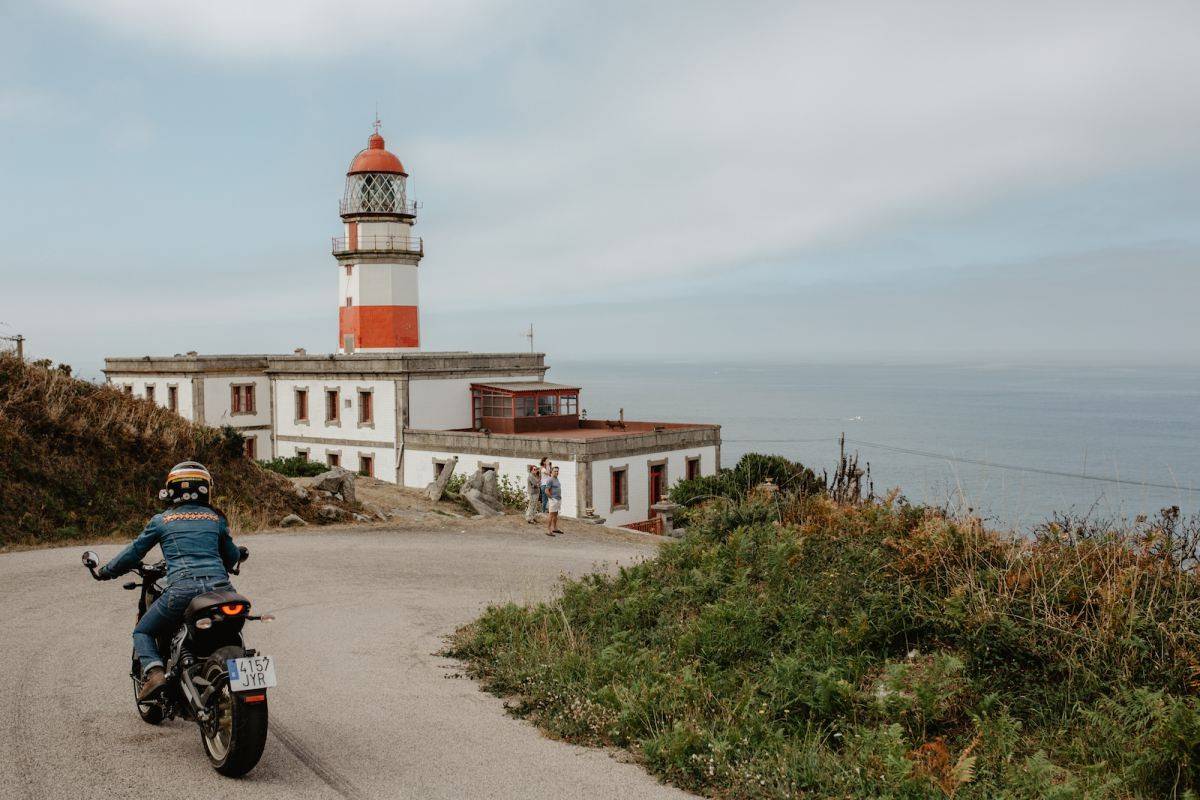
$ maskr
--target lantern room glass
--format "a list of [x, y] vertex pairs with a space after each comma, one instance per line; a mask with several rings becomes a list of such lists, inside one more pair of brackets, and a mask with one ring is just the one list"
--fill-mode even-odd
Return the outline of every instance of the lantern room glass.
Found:
[[411, 214], [412, 210], [407, 201], [406, 192], [406, 177], [400, 174], [378, 173], [363, 173], [348, 175], [342, 206], [342, 213], [368, 213]]

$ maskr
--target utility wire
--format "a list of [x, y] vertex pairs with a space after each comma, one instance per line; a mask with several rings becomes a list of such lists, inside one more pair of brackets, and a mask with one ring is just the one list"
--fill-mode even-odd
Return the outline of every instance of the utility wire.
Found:
[[[928, 451], [889, 445], [863, 440], [845, 438], [847, 443], [876, 448], [887, 451], [958, 463], [964, 463], [992, 468], [1124, 485], [1171, 490], [1193, 493], [1200, 493], [1200, 487], [1192, 487], [1108, 477], [1091, 474], [1054, 470], [1029, 466], [1008, 464], [973, 458], [959, 457]], [[815, 438], [777, 439], [725, 439], [724, 442], [735, 443], [815, 443], [832, 441], [827, 437]]]

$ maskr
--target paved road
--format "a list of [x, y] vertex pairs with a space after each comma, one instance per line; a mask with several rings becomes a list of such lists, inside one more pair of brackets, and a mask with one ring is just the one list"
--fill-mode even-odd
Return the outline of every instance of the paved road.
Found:
[[[456, 663], [435, 655], [446, 635], [491, 602], [540, 598], [552, 592], [559, 573], [584, 573], [603, 563], [628, 563], [652, 551], [653, 544], [632, 543], [601, 532], [572, 534], [550, 540], [535, 531], [327, 532], [259, 535], [243, 539], [254, 553], [235, 585], [262, 610], [277, 611], [277, 623], [247, 625], [249, 643], [278, 658], [280, 686], [271, 692], [271, 734], [260, 766], [241, 782], [223, 778], [208, 768], [194, 724], [175, 721], [154, 728], [139, 721], [131, 700], [127, 669], [135, 596], [115, 582], [95, 583], [78, 563], [79, 547], [0, 555], [0, 799], [177, 797], [181, 800], [242, 797], [264, 800], [399, 798], [465, 800], [477, 798], [682, 798], [690, 796], [659, 784], [637, 766], [619, 761], [604, 752], [548, 740], [529, 724], [505, 715], [501, 702], [457, 674]], [[105, 559], [118, 550], [110, 545], [96, 548]]]

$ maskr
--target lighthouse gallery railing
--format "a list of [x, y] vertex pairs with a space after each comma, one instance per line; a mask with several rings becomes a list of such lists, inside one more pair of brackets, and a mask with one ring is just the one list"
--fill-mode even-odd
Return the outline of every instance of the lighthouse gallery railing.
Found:
[[398, 236], [360, 236], [354, 237], [333, 237], [332, 242], [332, 252], [336, 254], [352, 252], [374, 252], [403, 253], [423, 255], [423, 241], [420, 237]]

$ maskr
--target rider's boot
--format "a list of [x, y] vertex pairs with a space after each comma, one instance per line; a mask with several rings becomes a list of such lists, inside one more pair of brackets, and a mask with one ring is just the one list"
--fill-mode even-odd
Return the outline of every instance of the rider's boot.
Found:
[[139, 702], [148, 700], [153, 697], [156, 693], [162, 689], [166, 682], [166, 675], [164, 669], [160, 666], [155, 666], [150, 668], [146, 675], [141, 689], [138, 694], [137, 699]]

